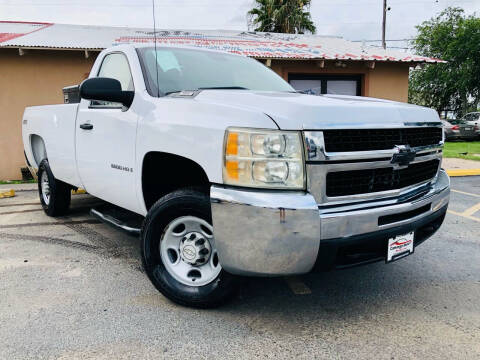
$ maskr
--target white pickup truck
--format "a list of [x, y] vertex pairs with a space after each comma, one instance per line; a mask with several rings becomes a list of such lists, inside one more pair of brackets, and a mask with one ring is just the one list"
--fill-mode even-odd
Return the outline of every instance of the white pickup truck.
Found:
[[[81, 100], [77, 103], [26, 108], [23, 119], [23, 138], [27, 162], [38, 175], [40, 201], [49, 216], [65, 215], [70, 204], [71, 189], [81, 187], [93, 196], [144, 217], [140, 233], [143, 262], [147, 274], [158, 290], [173, 301], [189, 306], [208, 307], [219, 305], [233, 294], [240, 276], [276, 276], [302, 274], [312, 271], [348, 267], [381, 260], [391, 262], [413, 253], [415, 247], [433, 234], [442, 224], [449, 201], [449, 178], [441, 166], [444, 137], [441, 123], [435, 111], [417, 106], [370, 98], [337, 96], [315, 96], [298, 93], [287, 82], [256, 60], [232, 54], [189, 48], [121, 45], [101, 51], [88, 78], [79, 86]], [[136, 231], [104, 216], [125, 229]]]

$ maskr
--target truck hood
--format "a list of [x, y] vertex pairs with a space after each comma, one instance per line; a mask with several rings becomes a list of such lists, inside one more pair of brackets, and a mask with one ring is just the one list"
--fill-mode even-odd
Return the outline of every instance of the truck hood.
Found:
[[430, 122], [439, 122], [439, 118], [435, 110], [408, 104], [373, 98], [332, 95], [315, 96], [297, 93], [275, 92], [260, 92], [237, 90], [203, 90], [194, 99], [199, 102], [215, 104], [258, 111], [264, 113], [273, 119], [282, 130], [306, 130], [325, 129], [335, 127], [351, 128], [386, 127], [402, 127], [405, 123]]

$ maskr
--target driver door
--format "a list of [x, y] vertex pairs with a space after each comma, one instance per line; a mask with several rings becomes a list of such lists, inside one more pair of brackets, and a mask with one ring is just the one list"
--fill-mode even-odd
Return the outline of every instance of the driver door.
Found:
[[[99, 101], [93, 101], [82, 99], [78, 111], [76, 129], [76, 148], [78, 172], [86, 191], [94, 196], [134, 212], [138, 207], [135, 189], [135, 172], [137, 168], [135, 162], [135, 153], [136, 133], [138, 117], [130, 108], [126, 109], [123, 104]], [[105, 55], [100, 66], [97, 76], [112, 78], [119, 80], [123, 90], [135, 91], [131, 72], [126, 55], [120, 52], [113, 52]]]

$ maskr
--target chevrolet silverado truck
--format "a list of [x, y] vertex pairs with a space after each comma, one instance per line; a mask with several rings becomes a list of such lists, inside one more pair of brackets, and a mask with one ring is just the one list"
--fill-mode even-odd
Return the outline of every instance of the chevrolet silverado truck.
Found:
[[79, 102], [26, 108], [23, 118], [23, 140], [27, 162], [37, 175], [40, 201], [47, 215], [60, 216], [68, 212], [72, 188], [83, 188], [91, 195], [142, 217], [142, 225], [134, 228], [96, 211], [101, 218], [140, 235], [143, 266], [154, 286], [169, 299], [184, 305], [196, 307], [215, 307], [230, 298], [243, 276], [282, 276], [303, 274], [316, 270], [338, 269], [379, 261], [391, 262], [412, 254], [415, 248], [438, 230], [444, 219], [449, 201], [449, 178], [441, 166], [444, 137], [441, 123], [435, 110], [401, 103], [371, 98], [327, 95], [313, 96], [296, 92], [288, 83], [259, 61], [238, 55], [202, 49], [146, 45], [119, 45], [100, 52], [88, 78], [78, 88]]

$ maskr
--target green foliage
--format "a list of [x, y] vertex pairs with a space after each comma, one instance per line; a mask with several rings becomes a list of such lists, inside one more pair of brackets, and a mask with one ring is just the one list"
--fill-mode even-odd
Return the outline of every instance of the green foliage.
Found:
[[0, 180], [0, 185], [17, 184], [35, 183], [38, 181], [36, 180], [4, 180], [6, 181]]
[[410, 102], [435, 108], [439, 112], [447, 109], [452, 110], [459, 116], [476, 109], [480, 100], [480, 18], [475, 15], [466, 16], [461, 8], [447, 8], [436, 17], [424, 22], [417, 27], [418, 35], [413, 44], [416, 53], [423, 56], [438, 58], [448, 62], [444, 64], [433, 64], [427, 65], [421, 70], [412, 70], [410, 77], [409, 98]]
[[459, 158], [471, 160], [475, 160], [480, 161], [480, 141], [476, 141], [474, 142], [449, 142], [445, 143], [443, 151], [443, 156], [446, 158]]
[[302, 34], [306, 32], [314, 34], [317, 29], [311, 19], [311, 15], [308, 10], [310, 6], [311, 0], [256, 0], [256, 6], [248, 12], [249, 22], [255, 27], [254, 31], [285, 33], [298, 33]]

